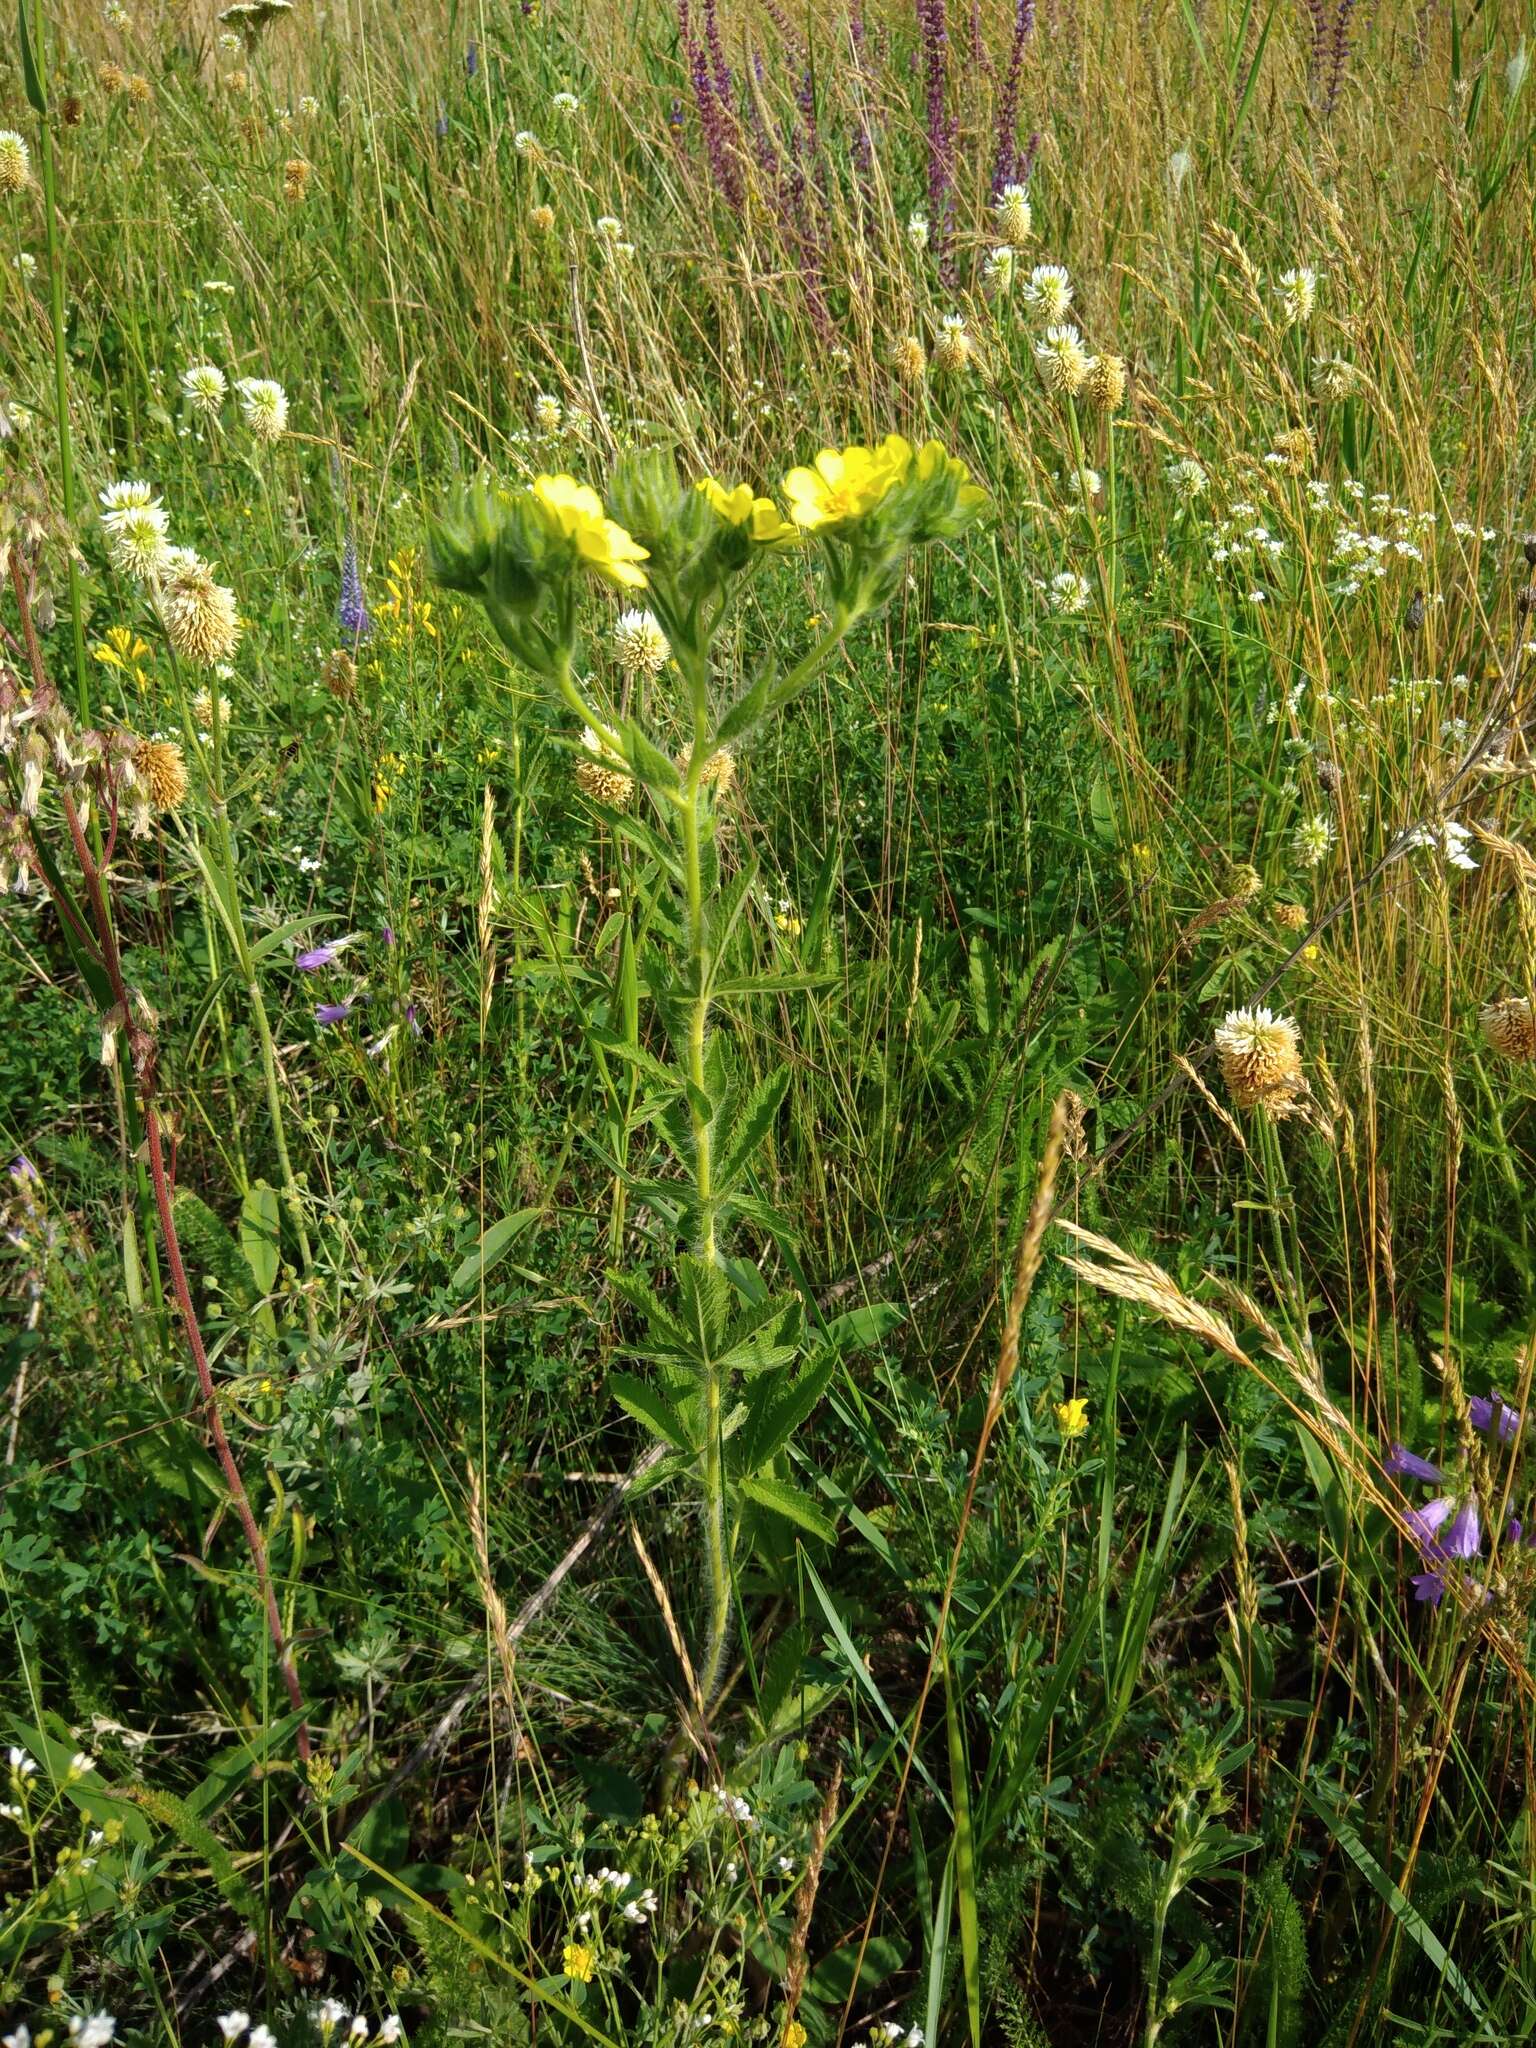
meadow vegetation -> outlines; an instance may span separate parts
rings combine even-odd
[[[1523,0],[832,0],[438,0],[426,9],[22,0],[0,57],[0,1619],[0,2023],[6,2048],[520,2043],[1401,2048],[1536,2040],[1536,1466],[1525,1426],[1536,1368],[1536,794],[1533,783],[1536,18]]]

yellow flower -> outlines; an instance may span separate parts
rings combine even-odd
[[[746,527],[750,539],[761,544],[771,544],[794,540],[797,536],[796,526],[785,520],[771,499],[755,495],[750,484],[743,483],[728,489],[711,476],[698,480],[696,488],[705,495],[713,511],[724,521],[733,526]]]
[[[644,588],[648,582],[644,571],[637,566],[649,556],[626,530],[607,517],[598,493],[567,475],[536,477],[530,491],[553,534],[573,542],[580,557],[599,574],[625,588]]]
[[[577,1943],[567,1943],[563,1949],[562,1966],[565,1976],[572,1981],[586,1984],[592,1981],[596,1967],[596,1952],[588,1945]]]
[[[1088,1429],[1088,1401],[1082,1397],[1074,1397],[1054,1406],[1054,1414],[1059,1433],[1065,1442],[1082,1436]]]
[[[782,2034],[781,2048],[804,2048],[808,2038],[806,2028],[797,2020],[791,2020],[786,2026]]]
[[[792,469],[784,479],[783,486],[793,523],[807,531],[832,526],[863,517],[876,507],[912,463],[911,444],[893,434],[876,451],[856,443],[840,451],[825,449],[817,455],[812,466]]]

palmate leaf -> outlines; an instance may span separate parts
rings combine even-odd
[[[823,1540],[830,1542],[835,1539],[835,1527],[809,1494],[790,1482],[764,1473],[739,1480],[738,1489],[743,1496],[781,1516]]]

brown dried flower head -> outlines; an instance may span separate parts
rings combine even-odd
[[[1115,354],[1101,353],[1096,357],[1083,385],[1083,392],[1089,404],[1096,410],[1106,413],[1116,412],[1125,400],[1128,381],[1128,372],[1125,360]]]
[[[1487,1042],[1504,1057],[1521,1062],[1536,1062],[1536,1020],[1528,998],[1510,997],[1485,1005],[1480,1012],[1480,1024]]]
[[[1262,1007],[1231,1010],[1213,1035],[1223,1079],[1236,1107],[1243,1109],[1263,1108],[1278,1116],[1292,1108],[1302,1085],[1299,1033],[1293,1022]]]
[[[137,782],[154,810],[175,810],[187,795],[188,779],[181,749],[175,742],[151,739],[138,741],[131,756]]]

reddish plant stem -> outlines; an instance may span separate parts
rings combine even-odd
[[[280,1672],[294,1710],[303,1716],[305,1707],[272,1582],[266,1547],[223,1424],[216,1388],[187,1279],[175,1223],[155,1095],[156,1045],[150,1030],[136,1022],[100,872],[69,790],[61,785],[59,798],[85,884],[101,962],[109,981],[122,1029],[130,1044],[144,1120],[154,1200],[174,1291],[200,1387],[205,1418],[252,1560]],[[48,689],[19,560],[13,550],[10,564],[35,690]],[[296,1736],[300,1758],[307,1762],[312,1754],[307,1721],[302,1719]]]

